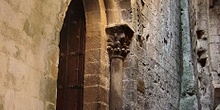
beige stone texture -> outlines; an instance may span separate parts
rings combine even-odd
[[[46,110],[46,102],[50,102],[55,108],[56,98],[56,83],[57,76],[58,54],[59,30],[61,29],[62,23],[69,1],[57,1],[51,0],[47,1],[39,0],[15,0],[17,1],[9,0],[1,0],[0,9],[0,54],[1,58],[0,77],[0,110]],[[54,84],[53,88],[49,88],[48,82],[50,84]],[[46,90],[42,91],[42,82],[43,84],[45,89]]]

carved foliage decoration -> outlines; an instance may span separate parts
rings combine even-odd
[[[115,57],[120,57],[125,58],[128,53],[130,52],[129,47],[132,37],[134,32],[133,31],[128,25],[124,24],[123,25],[119,25],[111,27],[106,28],[105,30],[108,37],[107,44],[107,48],[110,58]]]

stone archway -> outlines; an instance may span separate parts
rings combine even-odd
[[[109,89],[108,84],[109,72],[108,68],[109,64],[105,62],[108,62],[108,58],[106,50],[106,41],[105,28],[107,24],[106,16],[105,11],[105,4],[103,0],[82,0],[84,1],[84,5],[86,22],[86,36],[85,57],[85,65],[84,86],[84,98],[83,96],[84,109],[108,109],[108,99]]]
[[[105,32],[104,30],[106,26],[106,22],[105,5],[103,1],[99,0],[93,0],[89,1],[85,0],[86,1],[83,1],[84,5],[86,25],[86,33],[85,54],[85,60],[84,79],[84,83],[83,88],[84,86],[83,97],[83,109],[107,109],[108,107],[108,90],[109,92],[108,84],[109,86],[108,79],[108,65],[108,61],[106,49],[106,43]]]
[[[105,31],[105,29],[107,25],[111,25],[120,24],[120,15],[119,2],[117,2],[110,0],[83,0],[84,8],[85,12],[86,30],[85,56],[84,82],[83,103],[83,109],[108,109],[109,107],[109,61],[108,54],[106,49],[107,43],[107,39]]]
[[[85,43],[85,14],[83,4],[83,2],[79,0],[72,0],[67,10],[62,29],[60,33],[60,40],[59,47],[60,51],[59,58],[59,64],[58,68],[59,68],[58,74],[57,85],[57,98],[56,109],[59,110],[82,110],[83,106],[83,79],[84,73]]]
[[[86,19],[86,38],[85,65],[84,86],[84,109],[99,110],[105,110],[109,109],[109,97],[110,87],[109,60],[109,56],[107,52],[107,36],[105,32],[106,27],[113,26],[117,25],[121,23],[121,14],[120,3],[119,1],[107,0],[83,0],[84,2],[85,13]]]

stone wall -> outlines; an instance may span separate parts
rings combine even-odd
[[[220,22],[220,17],[219,15],[220,5],[219,1],[215,0],[213,0],[212,3],[209,4],[209,8],[210,7],[208,11],[209,15],[209,32],[208,30],[209,36],[208,40],[209,56],[209,69],[212,76],[213,90],[214,88],[213,92],[213,96],[212,100],[214,103],[214,108],[218,105],[220,104],[220,97],[219,93],[220,85],[220,50],[220,26],[219,28]]]
[[[38,109],[42,110],[55,109],[56,103],[57,82],[59,53],[59,36],[68,6],[71,0],[51,0],[47,1],[41,0],[27,0],[23,1],[19,0],[15,1],[9,0],[1,0],[0,9],[0,60],[3,64],[0,68],[0,90],[0,110],[33,110]],[[84,93],[84,109],[108,109],[109,87],[109,61],[106,46],[106,40],[105,29],[107,24],[106,15],[106,7],[110,14],[117,12],[113,1],[95,0],[88,1],[84,0],[84,5],[86,20],[86,37],[85,62]],[[116,15],[111,17],[118,17]],[[120,20],[120,18],[115,20]],[[117,22],[113,20],[112,22]],[[114,12],[110,11],[114,10]]]
[[[180,29],[180,4],[178,0],[139,0],[132,2],[132,22],[135,33],[130,47],[131,51],[128,56],[124,64],[124,81],[123,79],[124,87],[124,109],[129,110],[135,109],[142,110],[177,110],[179,105],[180,87],[181,61],[180,63],[181,56]],[[129,19],[123,21],[126,21],[129,23]]]
[[[199,105],[199,109],[205,109],[209,110],[212,109],[212,103],[213,105],[212,98],[212,79],[211,75],[209,71],[209,57],[208,53],[209,53],[208,49],[208,45],[209,31],[208,32],[209,27],[208,22],[209,24],[209,18],[208,14],[209,6],[209,1],[205,0],[201,1],[197,1],[197,7],[195,13],[197,13],[197,24],[195,25],[194,32],[194,36],[191,37],[195,38],[194,41],[196,42],[194,48],[195,48],[194,53],[197,66],[196,64],[196,66],[197,72],[196,70],[197,75],[198,85],[198,93]]]
[[[198,97],[198,109],[202,109],[209,110],[215,109],[219,104],[219,75],[218,77],[219,71],[219,62],[220,56],[218,51],[219,49],[219,36],[218,32],[219,28],[219,12],[218,14],[219,8],[219,2],[216,0],[193,0],[189,2],[190,6],[190,22],[191,36],[194,60],[193,59],[195,66],[195,74],[197,82],[197,91],[196,93]]]
[[[107,38],[105,33],[105,29],[107,24],[106,13],[106,8],[109,8],[109,10],[115,10],[111,8],[113,7],[106,7],[108,6],[112,6],[112,1],[105,3],[104,0],[83,0],[85,12],[86,22],[86,33],[85,54],[85,66],[84,85],[83,104],[83,109],[88,110],[106,110],[110,107],[108,106],[109,100],[109,61],[106,47],[107,48],[106,44]]]
[[[69,0],[64,1],[54,0],[10,0],[0,0],[0,60],[1,64],[0,71],[0,110],[54,110],[56,102],[56,81],[57,77],[58,55],[59,51],[58,46],[59,36],[59,32],[61,28],[63,19],[69,2]]]
[[[86,20],[86,40],[85,65],[84,90],[84,109],[105,110],[109,109],[109,60],[106,48],[106,43],[107,39],[105,31],[106,27],[116,24],[128,24],[135,32],[130,45],[130,52],[124,62],[123,75],[123,109],[128,110],[138,109],[139,110],[178,110],[181,93],[181,78],[183,72],[182,51],[181,26],[181,8],[179,0],[122,0],[118,1],[108,0],[84,0],[84,5]],[[58,45],[59,43],[59,34],[70,0],[0,0],[0,60],[1,64],[0,71],[0,110],[54,110],[56,105],[56,85],[58,69],[59,51]],[[198,98],[198,109],[213,109],[220,104],[220,76],[220,37],[220,29],[219,25],[220,21],[219,12],[220,6],[216,0],[188,0],[189,4],[190,32],[191,36],[189,42],[192,47],[192,62],[189,63],[193,65],[193,76],[197,90],[190,92]]]

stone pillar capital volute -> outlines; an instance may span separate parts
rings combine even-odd
[[[107,50],[109,54],[110,59],[111,58],[116,57],[124,59],[130,51],[129,48],[130,43],[134,32],[133,31],[129,26],[125,24],[120,24],[122,25],[116,25],[111,27],[107,27],[105,30],[108,38],[107,43]]]

